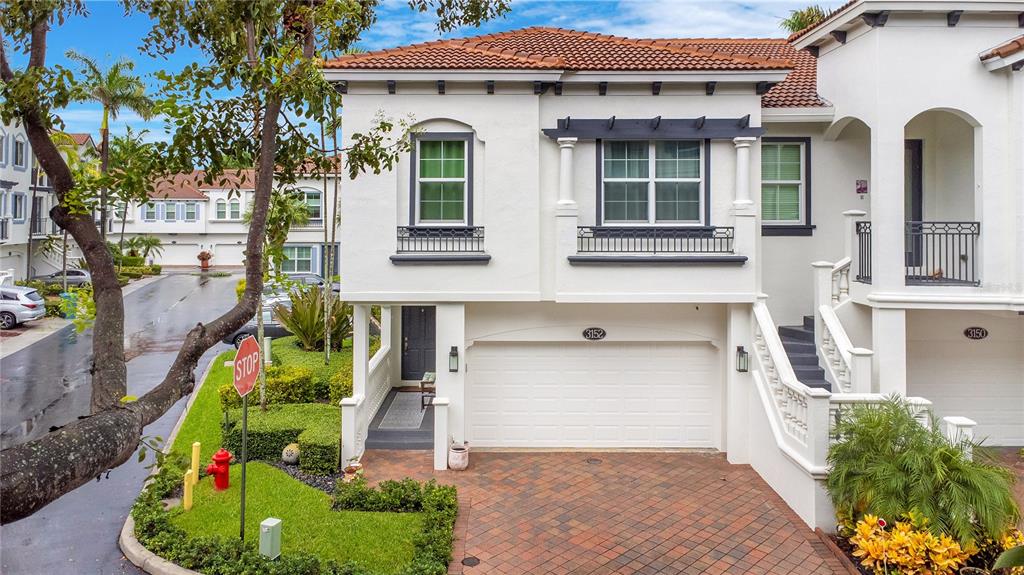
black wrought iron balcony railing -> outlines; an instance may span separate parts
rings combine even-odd
[[[978,272],[978,243],[980,236],[980,222],[939,222],[907,221],[905,225],[904,259],[906,285],[952,285],[977,286],[981,284]],[[872,276],[872,255],[871,222],[857,222],[858,254],[859,259],[857,281],[871,284]]]
[[[31,220],[30,232],[32,236],[42,236],[56,234],[59,232],[59,227],[50,218],[38,217]]]
[[[444,227],[438,226],[399,226],[397,230],[397,254],[468,254],[484,252],[484,227],[476,226]]]
[[[977,269],[978,241],[980,234],[980,222],[932,222],[910,221],[906,223],[906,285],[980,285]]]
[[[577,246],[577,253],[585,254],[733,254],[734,227],[685,227],[607,226],[597,227],[581,225],[578,229]]]
[[[872,262],[871,221],[858,221],[856,224],[856,230],[858,249],[858,265],[855,280],[862,283],[870,284],[872,280]]]

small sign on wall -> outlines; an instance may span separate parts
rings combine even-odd
[[[972,340],[981,340],[987,338],[988,332],[986,328],[980,327],[968,327],[963,332],[965,337]]]
[[[596,341],[601,340],[605,338],[607,334],[603,328],[597,327],[589,327],[583,330],[582,334],[585,339],[591,341]]]
[[[859,195],[863,195],[868,193],[868,181],[863,179],[857,179],[856,182],[856,193]]]

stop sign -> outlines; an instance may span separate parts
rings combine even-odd
[[[261,357],[260,348],[255,337],[249,336],[241,344],[236,353],[234,361],[234,374],[233,385],[240,396],[244,397],[252,390],[257,380],[261,367]]]

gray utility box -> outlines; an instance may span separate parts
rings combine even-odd
[[[281,551],[281,542],[282,520],[275,518],[266,518],[260,525],[259,551],[261,555],[274,559],[279,558]]]

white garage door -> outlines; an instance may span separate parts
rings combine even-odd
[[[717,447],[721,389],[717,382],[718,356],[712,345],[701,343],[627,343],[605,342],[553,343],[478,343],[472,347],[468,361],[467,430],[471,446],[490,447]]]
[[[162,245],[163,250],[161,254],[155,258],[156,262],[166,266],[199,266],[199,261],[196,257],[201,250],[198,244],[186,243],[179,243],[173,244],[165,239]]]
[[[213,264],[220,266],[239,266],[244,265],[244,251],[246,246],[244,244],[240,245],[236,243],[225,244],[216,244],[214,251],[214,257]]]

